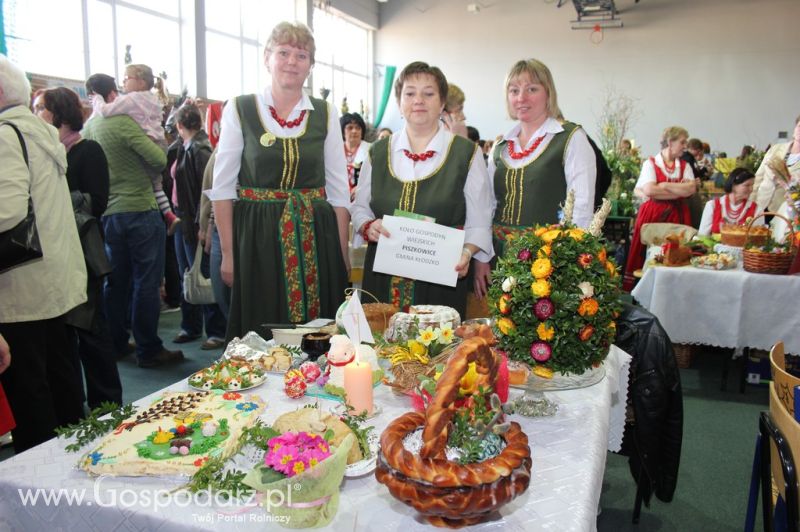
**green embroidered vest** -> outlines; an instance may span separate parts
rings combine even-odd
[[[565,121],[562,125],[564,130],[553,137],[543,152],[522,167],[517,169],[508,167],[501,155],[508,145],[504,139],[494,148],[493,159],[497,168],[493,177],[495,195],[497,202],[493,224],[530,227],[539,224],[557,223],[559,206],[566,198],[567,188],[564,170],[564,164],[568,142],[572,135],[581,126]]]
[[[235,103],[239,116],[244,142],[239,179],[240,186],[282,189],[309,188],[320,188],[325,186],[324,158],[324,142],[327,134],[328,110],[326,102],[312,97],[311,101],[314,108],[305,124],[299,127],[306,128],[298,138],[282,138],[267,130],[259,115],[256,95],[246,95],[235,98]]]
[[[370,150],[372,189],[370,206],[376,218],[394,214],[395,208],[435,218],[438,224],[454,227],[464,225],[466,214],[466,203],[463,191],[472,159],[475,153],[475,143],[459,136],[454,136],[446,149],[447,151],[439,167],[432,173],[419,180],[405,183],[396,177],[390,163],[391,137],[378,141],[371,146]]]

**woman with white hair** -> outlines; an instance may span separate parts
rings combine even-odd
[[[28,107],[31,89],[25,73],[0,54],[0,160],[4,161],[0,182],[0,233],[16,226],[27,214],[29,196],[32,200],[43,257],[0,273],[0,333],[8,343],[14,361],[0,377],[17,425],[12,432],[15,451],[19,453],[53,437],[55,427],[78,421],[82,416],[82,394],[77,370],[68,353],[63,314],[86,300],[87,278],[82,249],[78,236],[65,174],[66,158],[57,130],[32,114]]]

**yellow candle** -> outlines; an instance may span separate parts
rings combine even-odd
[[[369,416],[373,414],[373,397],[372,374],[371,364],[365,362],[361,362],[357,359],[344,367],[344,387],[347,398],[347,403],[353,407],[355,414],[359,414],[366,410]]]

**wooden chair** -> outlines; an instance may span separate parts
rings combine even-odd
[[[745,524],[745,532],[753,531],[758,495],[757,479],[760,483],[764,531],[783,530],[793,532],[800,532],[800,497],[798,493],[798,481],[796,465],[796,459],[800,459],[800,426],[793,414],[793,386],[785,381],[786,376],[796,379],[785,372],[783,346],[782,342],[777,342],[770,352],[773,380],[770,384],[770,411],[761,413],[759,421],[759,431],[754,459],[750,493]]]
[[[761,439],[761,463],[760,468],[761,494],[764,530],[770,531],[777,530],[784,530],[788,532],[798,532],[800,528],[798,521],[798,498],[797,475],[791,446],[788,438],[779,427],[778,418],[767,412],[762,412],[759,423],[759,431]],[[776,524],[776,517],[780,517],[785,523]],[[797,424],[792,418],[786,418],[791,422]]]

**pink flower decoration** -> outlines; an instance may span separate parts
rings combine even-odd
[[[551,299],[547,297],[545,297],[537,300],[534,306],[534,312],[536,316],[540,321],[544,321],[553,315],[555,311],[554,305]]]
[[[533,359],[537,362],[543,363],[547,361],[551,357],[552,351],[551,347],[547,342],[541,341],[537,341],[532,344],[530,349]]]

